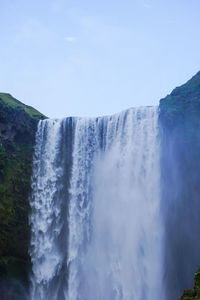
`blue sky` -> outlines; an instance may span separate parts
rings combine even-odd
[[[10,93],[18,99],[29,105],[33,106],[50,117],[81,116],[95,116],[115,113],[130,107],[144,105],[158,105],[159,99],[166,96],[175,87],[185,82],[200,69],[200,40],[199,36],[200,24],[200,0],[194,0],[68,0],[0,0],[0,91]]]

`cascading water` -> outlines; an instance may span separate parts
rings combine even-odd
[[[157,300],[164,299],[162,288],[162,226],[159,213],[160,207],[160,187],[159,144],[157,122],[158,117],[157,108],[149,107],[131,109],[111,117],[93,118],[86,119],[80,118],[69,118],[61,120],[50,120],[40,121],[37,132],[32,183],[33,190],[31,203],[32,211],[30,218],[32,233],[30,253],[32,258],[33,267],[31,300],[144,300]]]

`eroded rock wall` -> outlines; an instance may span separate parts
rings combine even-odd
[[[30,233],[28,221],[29,209],[29,204],[30,184],[32,168],[32,157],[35,140],[35,135],[38,120],[28,114],[23,108],[22,102],[20,107],[15,107],[11,106],[2,99],[0,94],[0,295],[6,299],[24,299],[29,285],[28,276],[31,269],[30,258],[28,252]],[[41,119],[45,118],[41,113]]]
[[[162,204],[161,208],[164,219],[165,226],[164,239],[164,280],[167,299],[174,300],[179,299],[184,289],[192,288],[193,284],[193,276],[200,264],[200,219],[199,215],[200,205],[200,71],[194,77],[181,87],[176,88],[173,92],[160,102],[161,149],[162,195]]]

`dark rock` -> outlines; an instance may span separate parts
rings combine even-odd
[[[200,264],[200,219],[199,215],[200,203],[199,199],[200,191],[200,71],[190,80],[182,86],[177,88],[168,96],[160,101],[160,112],[161,144],[162,201],[161,208],[164,219],[165,232],[164,247],[165,251],[164,262],[164,270],[165,268],[164,280],[167,299],[174,300],[178,299],[182,294],[184,289],[190,289],[193,285],[193,275]],[[189,297],[189,291],[185,291],[185,296]]]
[[[32,168],[32,156],[34,147],[37,124],[40,115],[42,120],[46,117],[33,109],[26,106],[9,95],[0,93],[0,291],[1,299],[11,300],[12,299],[26,299],[26,295],[29,285],[29,274],[31,267],[30,257],[28,251],[30,235],[30,230],[28,222],[29,208],[29,204],[30,184]],[[33,116],[37,114],[37,119]]]

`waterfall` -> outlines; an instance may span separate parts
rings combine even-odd
[[[158,130],[158,115],[157,108],[151,107],[131,108],[116,115],[97,118],[68,118],[61,120],[48,120],[40,121],[38,127],[33,167],[30,223],[32,232],[30,250],[33,266],[31,300],[144,300],[157,300],[164,299],[162,288],[162,223],[160,217],[160,158]]]

